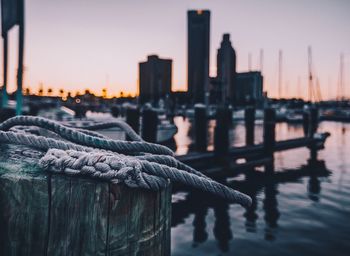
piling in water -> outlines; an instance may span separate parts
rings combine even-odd
[[[254,145],[254,137],[255,119],[255,108],[251,107],[247,107],[245,110],[245,120],[246,138],[246,144],[247,146]]]
[[[216,119],[216,123],[214,135],[214,150],[216,155],[225,155],[228,153],[229,147],[229,136],[230,120],[232,120],[232,113],[228,108],[224,107],[219,107],[217,108]]]
[[[208,123],[205,105],[199,104],[198,103],[195,107],[194,120],[194,137],[195,147],[196,151],[203,152],[207,151],[207,135]]]
[[[157,139],[158,118],[157,112],[155,110],[151,109],[146,109],[142,111],[142,137],[145,141],[155,143]]]
[[[264,153],[268,156],[272,156],[274,151],[275,143],[275,132],[276,118],[276,114],[274,109],[270,108],[266,108],[264,111],[264,126],[263,137],[264,143]]]
[[[130,107],[126,108],[126,121],[131,127],[135,132],[139,134],[140,128],[140,112],[139,108],[135,107]],[[128,138],[127,138],[128,140],[130,139]]]

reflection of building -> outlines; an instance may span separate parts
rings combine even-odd
[[[210,22],[210,11],[206,10],[192,10],[188,12],[188,82],[188,93],[190,98],[195,102],[200,102],[204,103],[209,84],[209,56]]]
[[[222,42],[217,54],[217,81],[220,82],[220,93],[221,99],[220,99],[222,103],[226,102],[228,103],[232,103],[232,99],[235,97],[234,92],[235,94],[236,76],[236,56],[235,51],[232,46],[230,40],[230,34],[224,34]]]
[[[156,55],[148,56],[147,61],[139,63],[139,83],[140,103],[150,102],[157,103],[159,99],[163,98],[171,93],[172,73],[172,59],[161,59]]]
[[[263,98],[263,77],[260,72],[256,71],[249,71],[251,72],[237,73],[237,81],[234,95],[235,95],[233,101],[235,105],[256,104],[258,104],[262,102]]]

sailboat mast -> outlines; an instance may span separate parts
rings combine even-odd
[[[339,100],[344,100],[344,87],[343,89],[344,85],[343,84],[344,80],[343,82],[344,70],[344,56],[342,52],[340,55],[340,69],[339,86]]]
[[[282,50],[279,50],[279,57],[278,74],[278,96],[281,100],[282,96],[282,60],[283,56],[282,54]]]
[[[309,101],[312,102],[313,98],[313,82],[312,65],[312,50],[310,45],[308,48],[308,62],[309,76],[308,93]]]

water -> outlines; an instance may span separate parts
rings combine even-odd
[[[331,136],[327,141],[325,149],[319,152],[317,163],[308,163],[309,151],[305,148],[286,151],[275,154],[275,173],[273,177],[264,178],[260,175],[247,178],[242,175],[229,181],[230,186],[237,188],[251,195],[254,201],[253,206],[247,210],[235,204],[228,204],[224,201],[206,194],[194,191],[180,191],[174,194],[173,201],[171,240],[171,255],[328,255],[350,255],[350,155],[350,124],[346,124],[331,122],[322,122],[318,130],[331,132]],[[179,117],[174,120],[180,130],[175,138],[177,154],[184,154],[191,150],[191,123]],[[281,123],[276,126],[277,140],[303,136],[303,131],[301,125],[289,125]],[[244,145],[245,133],[243,123],[237,123],[230,135],[233,145]],[[262,142],[262,124],[256,124],[256,142]],[[212,149],[212,132],[215,124],[211,122],[208,149]]]

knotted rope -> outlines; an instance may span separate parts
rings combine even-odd
[[[145,142],[125,123],[119,121],[88,128],[93,129],[117,126],[126,132],[134,141],[126,141],[109,139],[96,132],[68,127],[54,121],[39,117],[25,116],[17,116],[0,124],[0,142],[11,143],[34,147],[47,152],[39,161],[39,165],[45,170],[56,173],[63,173],[69,175],[80,175],[109,181],[113,183],[122,183],[133,188],[143,188],[157,191],[167,186],[167,179],[187,185],[221,196],[232,202],[236,202],[246,207],[251,205],[251,197],[221,184],[175,159],[171,150],[164,146]],[[44,137],[39,135],[32,126],[46,129],[59,135],[62,139]],[[30,125],[30,129],[24,128]]]

